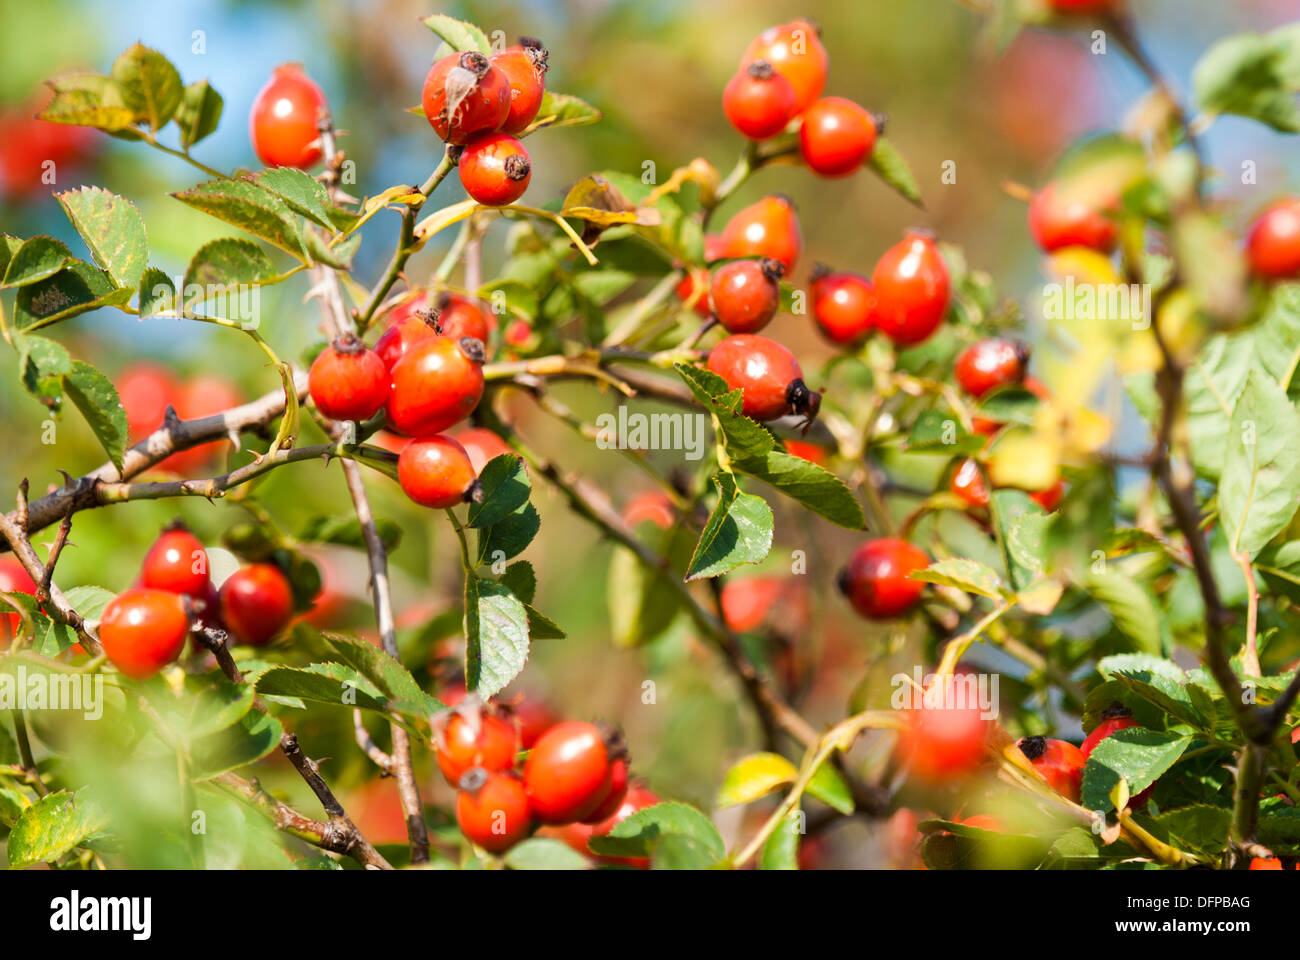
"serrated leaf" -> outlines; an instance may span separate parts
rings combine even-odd
[[[923,205],[919,186],[906,160],[890,140],[879,136],[867,162],[871,169],[888,185],[910,202],[919,207]]]
[[[721,377],[709,370],[678,363],[673,366],[702,405],[713,413],[724,436],[728,452],[733,458],[762,456],[775,449],[775,441],[767,429],[741,413],[744,392],[730,389]]]
[[[351,709],[358,708],[386,713],[387,702],[380,691],[367,679],[351,667],[336,663],[317,663],[301,668],[276,666],[262,674],[255,684],[260,693]]]
[[[540,530],[540,517],[532,503],[526,503],[492,526],[478,530],[478,562],[494,563],[511,559],[527,548]]]
[[[92,366],[81,361],[74,361],[71,371],[63,377],[64,394],[77,406],[111,461],[120,471],[128,437],[128,430],[126,416],[116,389],[109,379]]]
[[[425,717],[444,709],[440,701],[424,692],[409,671],[398,661],[379,648],[356,638],[332,633],[322,634],[324,642],[337,659],[360,672],[388,699],[388,709],[418,717]]]
[[[182,147],[188,149],[215,131],[219,123],[223,110],[223,98],[205,79],[188,85],[184,88],[181,102],[173,118],[179,129]]]
[[[67,603],[87,620],[98,620],[104,609],[116,596],[114,592],[100,586],[92,585],[81,585],[63,590]]]
[[[1041,527],[1028,526],[1017,530],[1017,521],[1029,514],[1045,517],[1040,507],[1023,491],[1016,489],[994,489],[990,496],[990,510],[993,523],[1008,571],[1011,588],[1021,590],[1034,582],[1045,569],[1046,562],[1042,555]]]
[[[423,24],[440,37],[453,50],[458,52],[475,51],[486,55],[492,52],[491,46],[486,36],[480,28],[473,24],[440,14],[436,14],[423,19]]]
[[[10,869],[20,869],[44,862],[54,862],[90,837],[106,828],[109,820],[102,809],[85,790],[75,795],[61,791],[48,795],[25,809],[17,819],[9,833],[7,849]]]
[[[163,271],[157,268],[151,267],[145,271],[140,283],[137,307],[141,318],[147,317],[163,311],[171,311],[177,309],[177,293],[174,281]]]
[[[686,573],[686,581],[720,576],[744,564],[758,563],[765,558],[770,550],[773,536],[773,516],[770,507],[759,497],[740,491],[733,475],[720,471],[712,479],[718,491],[717,502],[702,532]]]
[[[530,604],[535,600],[536,586],[536,575],[531,563],[522,560],[511,563],[500,577],[500,582],[525,604]]]
[[[528,616],[523,604],[502,584],[466,574],[465,592],[466,684],[468,690],[486,699],[501,690],[522,671],[529,653]]]
[[[719,808],[750,803],[795,780],[799,770],[788,760],[776,753],[760,752],[749,755],[736,763],[725,774],[714,804]]]
[[[137,287],[148,264],[148,243],[143,219],[135,205],[128,200],[98,187],[82,187],[54,195],[90,251],[96,263],[110,275],[118,287]]]
[[[72,371],[72,361],[66,349],[60,343],[32,334],[16,337],[19,350],[19,369],[22,382],[27,391],[39,399],[62,400],[62,377]]]
[[[236,285],[256,285],[276,277],[276,271],[267,254],[253,241],[241,238],[220,238],[204,244],[194,255],[187,268],[183,282],[187,291],[193,285],[197,285],[206,291],[212,288],[224,288]],[[192,309],[196,304],[187,301],[191,294],[187,292],[186,309]]]
[[[301,259],[303,255],[303,236],[293,210],[276,195],[254,183],[243,180],[213,180],[171,195],[183,203],[248,232]]]
[[[599,121],[602,117],[601,111],[585,101],[575,96],[546,90],[536,117],[522,135],[525,136],[543,127],[565,127],[591,124]]]
[[[997,600],[1003,599],[1005,591],[1001,579],[995,571],[986,565],[977,561],[964,559],[948,559],[934,562],[927,568],[913,574],[912,579],[955,587],[961,590]]]
[[[94,127],[111,134],[129,127],[135,117],[133,111],[125,106],[121,92],[111,78],[96,74],[83,73],[60,76],[49,82],[56,95],[39,115],[44,120],[56,123]]]
[[[634,814],[613,827],[607,835],[591,837],[587,845],[597,854],[609,856],[632,857],[646,857],[651,855],[662,838],[673,835],[697,841],[716,863],[725,857],[725,845],[716,828],[704,814],[687,804],[669,801],[656,804]]]
[[[104,306],[123,306],[129,302],[134,292],[133,288],[118,288],[107,273],[83,261],[72,260],[59,272],[43,280],[22,287],[15,299],[15,320],[19,329],[26,331],[38,329]]]
[[[1300,502],[1300,447],[1294,440],[1300,433],[1300,416],[1282,388],[1272,379],[1252,369],[1235,404],[1218,491],[1219,508],[1230,547],[1237,553],[1252,557],[1289,524]]]
[[[500,521],[527,503],[531,488],[529,476],[521,458],[513,454],[501,454],[485,464],[478,478],[483,495],[482,502],[471,503],[468,513],[468,526],[476,528],[488,527]]]
[[[25,241],[10,255],[4,274],[3,286],[7,288],[20,287],[49,278],[60,272],[67,264],[75,259],[66,246],[59,241],[47,236],[37,236]]]
[[[184,91],[179,73],[166,57],[157,51],[136,43],[121,54],[114,63],[110,75],[120,92],[125,106],[132,111],[136,120],[146,123],[155,131],[161,129],[172,117],[181,103]]]
[[[583,870],[591,868],[592,862],[556,838],[533,837],[523,841],[510,849],[504,856],[506,866],[513,870]]]
[[[1083,771],[1082,804],[1090,810],[1106,811],[1113,808],[1111,792],[1121,778],[1127,782],[1130,796],[1137,794],[1150,785],[1174,764],[1192,742],[1191,734],[1157,731],[1139,727],[1130,727],[1113,733],[1095,746]]]
[[[337,207],[331,202],[325,188],[317,179],[302,171],[291,167],[276,167],[261,172],[257,177],[258,183],[278,196],[291,208],[320,226],[332,232],[341,229],[336,218],[343,214],[355,223],[356,217]]]
[[[736,469],[766,482],[812,511],[838,525],[853,530],[863,530],[866,525],[862,507],[844,483],[836,476],[810,461],[779,451],[774,450],[759,458],[738,459],[734,465]]]

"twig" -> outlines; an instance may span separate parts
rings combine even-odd
[[[14,709],[12,713],[14,722],[15,738],[19,752],[20,763],[28,782],[40,797],[48,795],[49,791],[42,780],[35,762],[28,733],[25,715],[22,710]]]

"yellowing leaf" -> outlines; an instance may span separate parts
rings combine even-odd
[[[1015,487],[1030,490],[1046,489],[1055,483],[1059,474],[1059,446],[1041,434],[1026,430],[1011,430],[1002,436],[993,449],[989,462],[989,472],[992,483],[998,487]]]
[[[796,779],[798,771],[792,763],[778,754],[762,752],[747,756],[739,761],[728,771],[719,790],[716,802],[718,807],[734,806],[753,802],[785,784],[791,783]]]

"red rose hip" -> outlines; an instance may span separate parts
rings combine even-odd
[[[793,412],[809,418],[815,417],[820,405],[820,395],[808,389],[803,380],[800,366],[790,351],[777,342],[758,335],[742,334],[727,337],[712,349],[707,368],[723,378],[731,388],[743,390],[742,412],[745,416],[760,420],[772,420]]]
[[[781,132],[794,115],[797,101],[793,86],[765,60],[755,60],[732,77],[724,89],[722,99],[723,111],[731,125],[744,136],[752,140],[764,140]]]
[[[450,508],[473,499],[479,489],[476,472],[464,448],[455,440],[446,436],[435,436],[414,440],[401,451],[398,462],[398,480],[403,490],[414,502],[427,507],[442,509]]]
[[[318,354],[309,371],[309,390],[318,410],[325,416],[335,421],[365,421],[385,406],[389,387],[388,371],[378,354],[369,349],[353,334],[338,338]]]
[[[447,143],[463,145],[475,134],[498,130],[509,116],[511,101],[511,88],[506,75],[494,67],[489,59],[481,53],[471,51],[451,54],[434,63],[426,78],[422,96],[422,105],[426,116],[438,136]]]
[[[178,657],[184,648],[191,627],[182,596],[174,592],[144,588],[132,588],[115,597],[104,610],[99,627],[99,638],[105,655],[123,674],[134,679],[145,679],[154,675]]]
[[[862,544],[853,554],[838,578],[838,587],[859,614],[868,619],[888,619],[900,616],[912,609],[921,598],[925,585],[922,581],[911,579],[911,573],[929,567],[929,558],[925,552],[909,542],[895,538],[877,538]]]
[[[877,327],[897,345],[908,346],[925,341],[941,324],[948,310],[951,290],[948,269],[934,241],[924,233],[913,231],[881,257],[873,271],[872,282],[877,298]]]
[[[218,592],[221,620],[239,642],[254,646],[264,646],[289,623],[294,611],[294,596],[289,581],[277,566],[269,563],[253,563],[238,569],[225,580]]]
[[[413,344],[390,371],[391,385],[387,407],[389,422],[397,431],[418,437],[435,436],[467,417],[476,407],[482,395],[484,384],[482,369],[485,354],[482,342],[473,338],[454,339],[436,336]]]
[[[465,148],[459,161],[459,175],[466,192],[478,203],[489,206],[501,206],[511,204],[524,194],[530,181],[531,165],[527,152],[519,141],[505,133],[491,133],[475,137]]]
[[[766,326],[776,314],[780,304],[780,280],[786,270],[781,262],[770,258],[732,261],[719,268],[713,275],[710,297],[714,315],[727,331],[734,334],[754,333]]]
[[[321,158],[318,127],[321,111],[328,106],[323,91],[304,73],[300,64],[290,63],[275,68],[272,77],[256,96],[250,115],[250,137],[257,156],[264,165],[309,168]]]

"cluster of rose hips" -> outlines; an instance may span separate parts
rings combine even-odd
[[[435,62],[426,77],[422,97],[422,108],[435,133],[448,144],[462,148],[458,162],[461,181],[468,194],[480,204],[498,206],[513,203],[526,191],[532,171],[528,154],[515,135],[523,132],[533,122],[542,104],[548,55],[544,46],[533,38],[523,38],[520,44],[488,55],[476,52],[453,53]]]
[[[428,507],[448,508],[479,496],[476,468],[463,445],[443,432],[468,417],[477,406],[484,389],[482,366],[486,358],[487,318],[482,309],[468,298],[444,294],[433,301],[441,306],[393,311],[394,320],[372,350],[352,334],[337,339],[317,356],[309,372],[309,391],[320,414],[337,421],[365,421],[384,410],[387,430],[412,439],[401,447],[398,462],[398,481],[411,500]],[[424,291],[411,297],[411,303],[422,303],[429,296]]]
[[[737,72],[724,88],[722,103],[725,116],[737,131],[754,142],[764,140],[783,132],[793,122],[798,122],[801,155],[809,168],[823,177],[849,176],[869,158],[885,119],[842,97],[821,97],[827,80],[828,56],[815,25],[805,19],[765,29],[746,47]]]
[[[194,626],[225,631],[234,641],[253,646],[264,646],[288,624],[294,613],[295,597],[288,579],[275,564],[261,562],[244,565],[225,579],[219,590],[210,579],[207,554],[201,542],[179,521],[163,531],[144,558],[138,584],[117,595],[105,608],[99,626],[99,638],[106,656],[122,673],[137,680],[151,677],[180,656]]]
[[[456,818],[464,837],[490,853],[503,853],[541,827],[542,834],[560,839],[589,856],[586,841],[590,836],[607,834],[618,822],[659,801],[649,790],[629,780],[629,759],[618,733],[595,724],[575,721],[558,722],[541,730],[528,728],[510,707],[485,705],[467,699],[435,722],[433,730],[436,761],[446,781],[457,789]],[[521,770],[516,768],[520,750],[527,751]]]
[[[526,191],[532,171],[528,155],[515,135],[523,132],[534,120],[544,99],[547,52],[539,41],[525,37],[520,44],[488,55],[476,52],[453,53],[435,62],[425,79],[421,107],[439,138],[458,149],[459,176],[467,194],[480,204],[498,206],[513,203]],[[276,68],[271,79],[257,94],[250,113],[250,140],[259,159],[268,166],[287,166],[308,169],[322,158],[320,126],[329,108],[323,91],[305,74],[299,64],[285,64]]]

